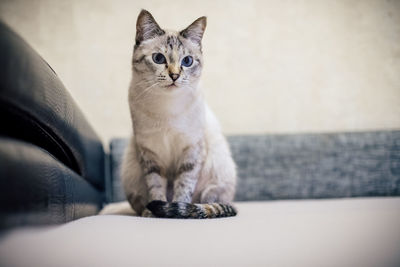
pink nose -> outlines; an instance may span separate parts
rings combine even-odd
[[[173,81],[175,81],[179,78],[179,74],[171,73],[169,75]]]

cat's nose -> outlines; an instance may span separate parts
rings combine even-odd
[[[170,73],[169,75],[173,81],[176,81],[179,77],[181,75],[174,73]]]

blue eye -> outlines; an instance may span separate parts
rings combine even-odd
[[[152,56],[153,61],[157,64],[162,64],[166,63],[166,59],[163,54],[159,53],[153,53]]]
[[[181,64],[182,66],[189,67],[193,64],[193,58],[191,56],[187,56],[183,58]]]

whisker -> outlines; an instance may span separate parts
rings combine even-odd
[[[159,84],[159,82],[157,82],[153,84],[144,89],[139,95],[135,96],[134,101],[137,102],[140,98],[141,96],[145,96],[145,94],[149,92],[155,85]]]

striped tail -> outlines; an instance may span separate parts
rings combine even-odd
[[[235,216],[237,213],[236,209],[230,205],[217,203],[203,204],[194,204],[182,202],[168,202],[156,200],[149,203],[147,207],[156,217],[167,218],[197,219],[217,218]]]

